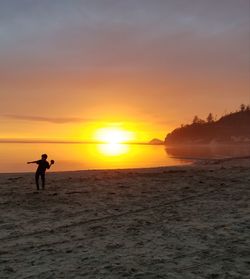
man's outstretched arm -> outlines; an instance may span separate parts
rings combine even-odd
[[[38,162],[36,161],[29,161],[31,162],[27,162],[27,164],[36,163]]]

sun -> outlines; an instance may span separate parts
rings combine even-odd
[[[134,137],[132,132],[124,130],[117,128],[101,128],[97,130],[95,136],[96,140],[102,142],[102,143],[115,144],[123,143],[131,141]]]

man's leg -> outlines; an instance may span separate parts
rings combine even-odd
[[[37,190],[39,190],[39,173],[36,173],[35,176],[35,178]]]
[[[45,188],[45,173],[41,173],[40,176],[41,174],[42,186],[43,191]]]

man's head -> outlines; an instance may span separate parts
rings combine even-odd
[[[42,160],[46,160],[48,156],[46,155],[48,154],[42,154],[41,156]]]

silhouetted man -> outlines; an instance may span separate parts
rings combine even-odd
[[[47,154],[42,154],[41,156],[41,160],[34,161],[30,162],[27,162],[27,164],[34,163],[38,164],[37,170],[35,175],[35,179],[37,188],[38,191],[39,189],[39,177],[41,177],[42,183],[42,188],[44,191],[45,187],[45,175],[46,169],[50,169],[51,165],[54,164],[54,160],[51,160],[50,165],[49,162],[47,160]]]

